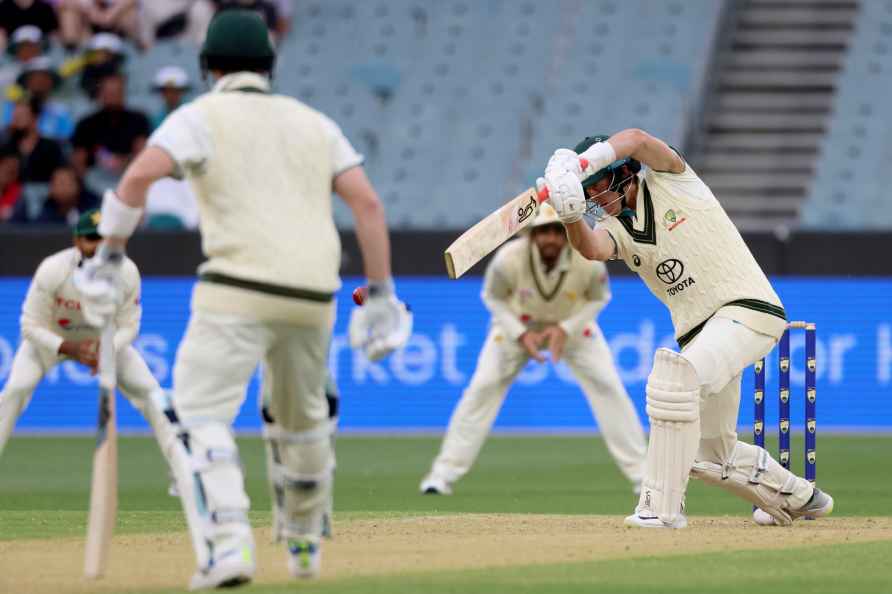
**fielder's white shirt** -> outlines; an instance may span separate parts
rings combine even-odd
[[[548,325],[559,324],[569,337],[582,333],[611,298],[606,268],[602,262],[588,260],[573,251],[569,245],[563,250],[555,267],[547,272],[538,250],[527,236],[509,242],[499,249],[486,270],[482,298],[493,317],[493,324],[501,329],[512,340],[519,338],[527,328],[538,330]]]
[[[677,174],[649,169],[640,174],[635,216],[609,217],[599,223],[614,237],[618,257],[637,273],[656,297],[669,309],[677,339],[683,346],[713,314],[738,321],[757,331],[778,338],[786,327],[785,314],[781,301],[732,222],[709,188],[686,163],[685,171]]]
[[[99,339],[102,330],[88,324],[82,315],[81,302],[82,298],[73,281],[73,273],[80,264],[82,258],[78,249],[72,247],[45,258],[39,266],[33,278],[22,307],[21,330],[23,338],[32,342],[42,350],[57,354],[63,340]],[[120,282],[123,299],[115,317],[116,333],[114,338],[115,350],[119,351],[124,347],[130,345],[139,333],[141,315],[140,292],[140,276],[136,265],[126,257],[121,268]]]

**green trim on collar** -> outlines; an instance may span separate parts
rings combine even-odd
[[[656,228],[654,218],[654,207],[647,183],[642,178],[641,182],[643,191],[644,209],[644,226],[642,230],[636,230],[631,219],[624,216],[617,217],[618,220],[636,243],[656,245]]]
[[[533,242],[529,240],[528,247],[528,260],[532,276],[537,290],[540,295],[546,302],[550,302],[559,292],[566,278],[570,266],[561,271],[557,282],[554,288],[550,293],[545,291],[539,279],[535,265],[533,252],[534,246]],[[572,250],[569,254],[569,258],[572,258]]]

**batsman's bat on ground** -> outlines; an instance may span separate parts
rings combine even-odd
[[[99,409],[96,448],[94,452],[84,569],[86,578],[93,579],[101,577],[105,571],[112,534],[116,520],[117,504],[117,446],[115,397],[116,375],[116,359],[114,345],[114,324],[109,324],[102,332],[99,350]]]
[[[535,217],[539,204],[548,198],[547,187],[538,193],[535,187],[526,190],[464,232],[446,249],[444,256],[448,275],[452,279],[457,279],[468,270],[520,230],[529,225]],[[579,159],[583,171],[588,167],[588,162],[584,159]]]

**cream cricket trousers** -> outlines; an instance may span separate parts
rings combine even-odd
[[[487,337],[478,359],[476,370],[453,413],[439,454],[433,464],[431,474],[450,482],[455,482],[470,470],[501,407],[507,391],[528,360],[528,355],[517,342],[506,338],[497,327],[493,327]],[[563,357],[580,386],[587,399],[609,451],[622,473],[634,483],[641,481],[646,444],[643,430],[633,405],[617,373],[610,350],[599,328],[591,323],[585,335],[568,337]]]
[[[812,492],[812,487],[808,482],[780,466],[767,452],[754,445],[739,441],[737,432],[742,374],[745,369],[769,353],[777,342],[773,337],[759,333],[738,322],[723,318],[712,318],[681,354],[696,370],[701,386],[700,409],[700,441],[693,474],[748,499],[766,510],[762,485],[779,492],[783,506],[795,509],[806,503]],[[745,478],[739,481],[727,480],[729,474],[733,480],[737,474]]]
[[[333,319],[334,303],[307,306],[320,309],[303,324],[258,320],[232,314],[194,311],[177,353],[174,374],[173,407],[181,428],[180,445],[171,449],[177,462],[173,465],[200,570],[206,570],[223,557],[234,554],[253,555],[253,540],[247,518],[250,503],[244,488],[243,474],[231,425],[246,397],[246,388],[259,364],[262,371],[261,408],[267,452],[267,465],[276,516],[276,538],[321,535],[331,489],[334,460],[326,395],[327,357]]]
[[[7,382],[0,394],[0,454],[11,434],[16,421],[29,402],[36,387],[47,372],[61,360],[56,354],[40,348],[27,340],[23,340],[15,355]],[[129,345],[117,353],[117,377],[118,387],[134,407],[139,410],[150,424],[163,452],[165,444],[172,434],[172,429],[160,409],[151,399],[152,395],[161,392],[160,386],[135,348]]]

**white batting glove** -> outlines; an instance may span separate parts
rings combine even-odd
[[[74,285],[82,295],[82,311],[86,322],[95,327],[105,327],[112,321],[116,313],[121,296],[119,285],[120,272],[124,257],[124,252],[120,250],[113,250],[104,242],[99,247],[93,257],[84,261],[80,267],[75,270],[73,277]]]
[[[405,345],[412,333],[413,317],[406,305],[397,298],[393,291],[392,281],[381,283],[370,283],[368,296],[361,307],[354,308],[351,314],[348,331],[351,347],[355,349],[362,349],[369,360],[374,361],[381,359]]]
[[[545,177],[555,176],[568,171],[574,173],[578,179],[582,178],[582,171],[579,160],[580,158],[576,152],[570,149],[561,148],[556,150],[549,159],[545,169]]]
[[[586,203],[581,182],[575,173],[566,170],[559,173],[550,175],[546,172],[546,177],[537,179],[537,189],[541,189],[543,186],[548,188],[549,194],[548,198],[555,210],[562,223],[567,224],[575,223],[582,218],[586,211]]]

